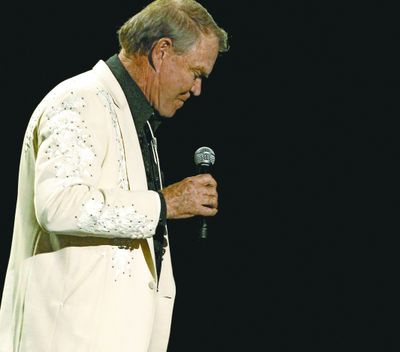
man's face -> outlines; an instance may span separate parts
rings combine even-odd
[[[201,92],[202,79],[208,77],[212,70],[218,55],[218,51],[219,47],[217,37],[213,36],[202,36],[200,40],[185,54],[179,55],[172,51],[165,57],[159,73],[159,78],[158,93],[154,104],[161,116],[171,117],[175,114],[176,110],[183,106],[185,101],[192,95],[199,96]]]

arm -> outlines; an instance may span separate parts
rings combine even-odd
[[[85,92],[81,94],[68,92],[61,96],[52,98],[41,117],[37,131],[38,135],[37,157],[35,167],[35,208],[38,222],[47,232],[91,236],[139,238],[151,237],[154,233],[160,217],[160,198],[156,191],[130,191],[117,186],[107,189],[99,188],[100,178],[104,172],[102,166],[108,146],[108,134],[112,132],[111,118],[98,96],[92,92]]]

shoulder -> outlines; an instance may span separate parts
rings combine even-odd
[[[40,130],[50,133],[62,125],[64,129],[69,126],[83,126],[102,135],[106,132],[102,129],[110,123],[109,112],[110,109],[103,96],[108,95],[105,88],[99,80],[93,70],[90,70],[65,80],[60,83],[49,92],[38,106],[33,115],[37,117],[32,119],[38,122]]]
[[[112,102],[111,95],[100,79],[94,70],[89,70],[61,82],[48,92],[46,96],[42,100],[35,110],[34,115],[49,116],[65,111],[75,112],[89,117],[94,114],[99,118],[102,113],[107,113],[109,109],[107,105]]]
[[[70,100],[74,98],[95,98],[98,92],[104,89],[104,88],[92,70],[90,70],[75,76],[67,79],[61,82],[56,86],[47,94],[43,100],[45,103],[58,102],[65,100],[65,99]]]

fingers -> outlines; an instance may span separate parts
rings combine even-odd
[[[218,210],[219,209],[215,208],[203,207],[200,215],[203,216],[215,216],[217,214]]]
[[[217,187],[217,183],[215,179],[209,174],[198,174],[200,175],[192,176],[193,180],[197,181],[201,184],[206,186],[215,187],[215,188]]]
[[[167,205],[167,218],[174,219],[190,217],[198,215],[205,216],[212,216],[217,213],[218,203],[217,183],[213,177],[209,174],[195,175],[197,176],[188,177],[183,180],[169,186],[161,190]]]
[[[217,194],[213,194],[211,195],[204,195],[202,198],[202,200],[201,205],[204,206],[211,208],[217,208],[218,206],[218,198]]]

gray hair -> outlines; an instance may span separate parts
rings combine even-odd
[[[229,50],[228,37],[226,31],[218,26],[207,10],[195,0],[155,0],[148,5],[138,13],[126,21],[117,32],[120,46],[128,54],[149,54],[155,42],[161,38],[166,37],[172,40],[175,52],[182,54],[188,51],[196,42],[202,34],[207,35],[213,34],[218,38],[219,44],[219,52],[225,52]]]

